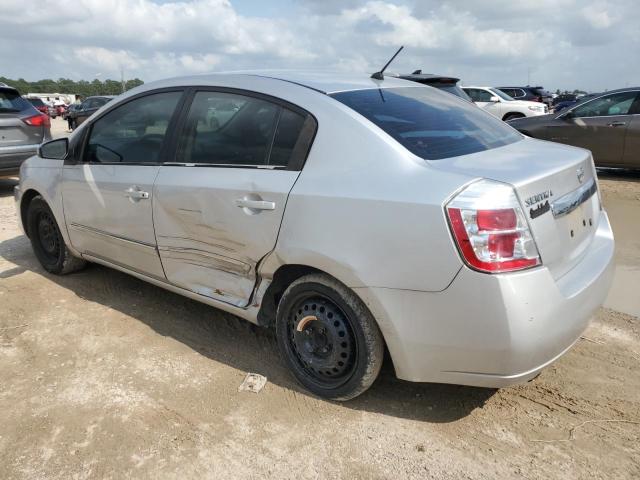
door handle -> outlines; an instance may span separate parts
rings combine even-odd
[[[137,187],[131,187],[126,190],[125,191],[125,195],[133,200],[149,199],[150,196],[148,192],[142,190]]]
[[[609,123],[606,125],[610,127],[625,126],[626,124],[626,122],[618,121],[614,121],[614,122]]]
[[[275,202],[261,200],[244,199],[236,199],[235,202],[236,206],[243,208],[247,208],[253,210],[274,210],[276,205],[275,206]]]

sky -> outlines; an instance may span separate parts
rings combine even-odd
[[[37,80],[45,78],[100,79],[119,79],[122,70],[126,78],[138,77],[145,81],[187,74],[252,69],[296,69],[351,72],[372,72],[378,70],[401,44],[406,47],[388,70],[405,74],[419,68],[426,72],[460,77],[464,85],[502,86],[536,84],[551,90],[579,89],[594,91],[640,85],[640,0],[451,0],[75,0],[3,0],[0,21],[0,76]]]

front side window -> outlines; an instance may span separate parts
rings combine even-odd
[[[160,161],[160,154],[168,126],[183,92],[167,92],[148,95],[128,102],[116,108],[94,122],[90,132],[85,155],[85,161],[96,163],[156,163]]]
[[[517,142],[523,138],[519,133],[504,123],[471,104],[451,95],[445,95],[433,89],[420,87],[401,87],[397,88],[371,89],[334,93],[332,97],[359,113],[376,125],[414,154],[427,160],[436,160],[484,151]]]
[[[617,115],[627,115],[638,93],[633,91],[631,92],[623,92],[609,95],[595,99],[577,107],[573,111],[573,116],[578,117],[612,116]]]
[[[232,166],[260,166],[264,165],[287,166],[298,144],[306,117],[300,114],[263,99],[234,93],[201,91],[196,93],[188,114],[184,129],[180,138],[176,161],[186,163]]]
[[[474,102],[490,102],[491,100],[492,94],[486,91],[487,90],[477,89],[468,89],[467,92]]]

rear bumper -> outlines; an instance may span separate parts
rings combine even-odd
[[[409,381],[449,383],[498,388],[529,380],[567,351],[578,339],[587,326],[594,312],[604,302],[612,280],[614,241],[607,215],[603,213],[595,236],[583,259],[570,271],[557,281],[544,266],[514,274],[488,275],[463,268],[449,287],[441,292],[422,292],[376,288],[356,289],[378,321],[390,351],[398,377]]]
[[[0,147],[0,174],[4,175],[18,173],[21,164],[27,159],[36,154],[39,146],[39,144],[30,144],[32,145],[9,146],[4,146]]]

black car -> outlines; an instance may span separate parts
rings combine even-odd
[[[640,169],[640,87],[610,91],[580,102],[559,113],[513,120],[508,123],[527,136],[581,147],[591,150],[596,166]]]
[[[69,111],[68,116],[72,122],[72,128],[75,128],[81,124],[90,116],[100,108],[114,98],[114,96],[92,96],[84,100],[79,106],[75,107],[73,111]]]
[[[500,90],[517,100],[522,100],[540,102],[551,106],[552,100],[552,95],[541,86],[526,86],[522,87],[496,87]]]
[[[471,102],[470,98],[458,84],[460,79],[454,77],[450,77],[432,74],[425,74],[420,70],[416,70],[410,74],[387,74],[387,75],[416,82],[440,89]]]
[[[555,107],[558,103],[571,102],[576,102],[578,97],[574,94],[564,93],[566,94],[560,94],[553,98],[552,103]]]

